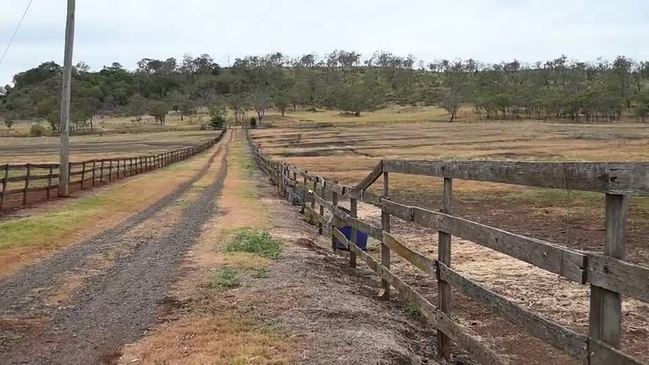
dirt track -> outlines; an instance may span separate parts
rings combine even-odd
[[[366,270],[349,270],[345,257],[328,252],[329,241],[303,220],[294,207],[279,199],[265,177],[252,170],[243,132],[233,131],[226,135],[204,167],[191,179],[161,200],[132,217],[129,221],[61,251],[49,259],[33,265],[0,282],[0,364],[160,364],[231,364],[236,359],[247,359],[245,363],[292,363],[311,364],[352,363],[375,364],[393,363],[414,364],[435,364],[434,331],[400,299],[385,301],[376,297],[380,281]],[[285,244],[282,257],[268,264],[264,275],[256,276],[257,271],[241,269],[242,287],[215,295],[205,284],[218,270],[231,264],[235,258],[219,253],[224,233],[243,226],[254,226],[266,230]],[[468,363],[461,355],[458,363]]]
[[[226,156],[231,135],[226,135],[202,170],[191,180],[126,223],[91,238],[13,276],[0,282],[0,328],[16,334],[16,338],[0,337],[0,364],[28,363],[49,364],[68,364],[111,363],[119,354],[119,346],[137,339],[164,314],[169,286],[176,280],[179,273],[179,260],[199,236],[202,224],[216,212],[215,198],[220,193],[227,170]],[[215,178],[204,188],[191,204],[182,204],[181,198],[189,193],[193,184],[215,168]],[[71,295],[74,301],[64,300]],[[70,278],[77,278],[80,284]]]

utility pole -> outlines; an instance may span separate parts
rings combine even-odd
[[[65,41],[65,46],[62,95],[61,101],[60,124],[60,154],[59,177],[58,195],[66,198],[69,194],[69,131],[70,109],[71,79],[74,33],[74,28],[75,0],[67,0],[67,15]]]

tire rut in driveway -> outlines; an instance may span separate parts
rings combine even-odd
[[[119,347],[125,343],[134,342],[156,321],[167,292],[179,274],[179,264],[184,254],[198,239],[203,223],[216,212],[216,198],[220,193],[227,170],[227,135],[220,146],[222,157],[216,179],[202,191],[195,203],[185,208],[177,222],[166,236],[159,240],[136,246],[133,252],[117,259],[113,267],[93,279],[92,283],[78,293],[71,302],[75,305],[54,311],[46,306],[34,291],[52,284],[57,273],[63,273],[80,265],[84,259],[99,252],[104,248],[128,239],[124,237],[129,229],[147,222],[153,215],[171,204],[179,197],[190,189],[192,184],[205,175],[219,151],[215,152],[201,171],[190,181],[165,198],[139,214],[131,221],[61,253],[41,264],[23,271],[11,278],[0,282],[0,307],[4,315],[29,317],[34,312],[45,312],[51,319],[43,332],[0,350],[0,363],[76,364],[111,363],[119,354]]]

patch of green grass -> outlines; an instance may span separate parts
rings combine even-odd
[[[232,239],[225,245],[224,250],[227,252],[244,252],[251,253],[271,259],[277,259],[281,253],[282,249],[281,242],[272,238],[268,232],[249,228],[244,228],[237,231]]]
[[[241,167],[244,172],[245,172],[246,176],[251,176],[253,172],[254,168],[254,163],[251,159],[249,155],[246,154],[242,162],[241,163]]]
[[[420,318],[421,316],[421,312],[417,306],[415,304],[411,303],[406,307],[406,313],[410,316],[414,318]]]
[[[213,289],[229,289],[236,288],[240,286],[240,279],[238,271],[234,269],[225,267],[216,272],[209,283],[209,287]]]
[[[23,246],[36,246],[42,244],[44,240],[49,240],[62,234],[72,225],[78,225],[93,218],[94,214],[101,210],[107,202],[106,196],[96,196],[84,197],[65,209],[39,216],[30,217],[0,222],[0,249],[5,249]]]

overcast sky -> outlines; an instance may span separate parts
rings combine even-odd
[[[246,55],[259,55],[277,51],[293,56],[314,52],[322,56],[335,49],[355,50],[367,57],[377,49],[405,56],[410,53],[423,60],[447,59],[472,57],[488,63],[516,59],[526,62],[556,58],[562,54],[585,61],[624,55],[643,60],[649,59],[649,1],[643,0],[369,0],[77,0],[77,18],[74,63],[84,61],[96,70],[116,60],[131,70],[141,58],[181,58],[183,54],[209,53],[222,65]],[[33,0],[32,6],[0,70],[0,85],[10,82],[14,74],[49,60],[62,64],[66,0]],[[0,55],[29,0],[0,0]]]

